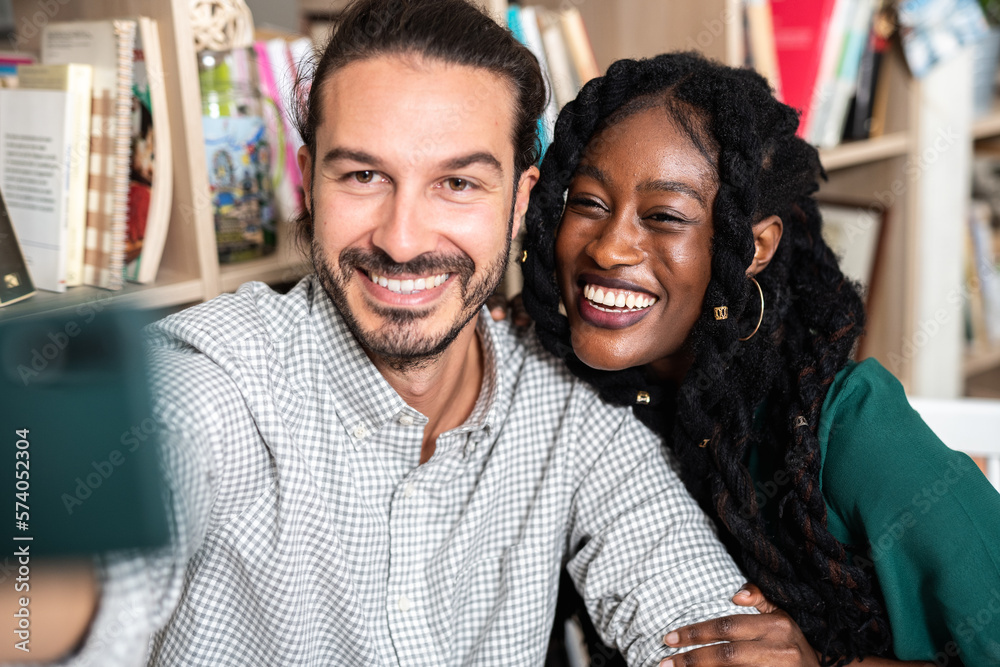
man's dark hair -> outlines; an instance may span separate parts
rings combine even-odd
[[[316,130],[322,118],[322,90],[330,76],[350,63],[385,55],[417,55],[453,64],[482,68],[503,77],[515,92],[513,134],[515,178],[537,161],[540,149],[536,125],[546,103],[545,85],[537,59],[505,29],[478,8],[465,0],[355,0],[342,15],[335,32],[319,59],[310,80],[296,82],[299,92],[308,87],[308,94],[295,94],[297,129],[314,162],[316,158]],[[294,220],[298,240],[307,246],[311,243],[313,232],[311,215],[306,210]]]
[[[751,70],[725,67],[693,53],[677,53],[642,61],[624,60],[611,65],[606,76],[591,81],[560,115],[527,211],[523,299],[542,343],[610,402],[631,406],[638,417],[661,435],[679,461],[684,484],[720,528],[720,536],[768,598],[791,615],[826,664],[843,664],[857,657],[886,654],[891,644],[890,629],[875,572],[852,558],[855,549],[831,535],[820,485],[821,456],[818,431],[822,406],[834,377],[848,362],[864,323],[864,307],[856,286],[845,278],[821,234],[821,220],[814,194],[823,175],[817,151],[796,135],[798,113],[775,99],[765,79]],[[714,204],[711,273],[700,316],[691,333],[694,361],[679,387],[653,386],[640,368],[604,372],[587,367],[572,353],[568,320],[560,314],[554,245],[564,206],[564,195],[589,144],[614,140],[614,126],[635,111],[655,106],[665,110],[664,123],[677,123],[715,167],[719,187]],[[770,265],[757,276],[767,304],[758,333],[744,343],[738,339],[752,331],[761,311],[757,289],[745,274],[754,254],[753,224],[775,214],[784,222],[783,238]],[[767,502],[758,499],[747,463],[752,448],[772,461],[787,480]],[[649,405],[635,405],[639,389],[653,395]],[[715,320],[713,307],[728,306],[729,319]],[[763,511],[764,502],[774,503],[773,525]]]

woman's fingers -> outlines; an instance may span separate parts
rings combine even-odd
[[[771,603],[763,594],[759,587],[751,583],[746,583],[737,593],[732,599],[735,604],[746,607],[754,607],[761,613],[770,613],[778,610],[778,607]]]
[[[677,654],[660,663],[660,667],[756,667],[762,665],[773,667],[782,667],[802,665],[802,657],[797,647],[791,645],[775,646],[768,646],[755,642],[744,642],[716,644]]]
[[[512,298],[510,302],[511,311],[514,324],[519,327],[526,327],[530,325],[532,320],[524,306],[521,294],[519,293]]]
[[[501,292],[496,292],[487,299],[486,304],[491,316],[494,321],[501,321],[507,318],[507,307],[508,303],[506,298]]]
[[[782,628],[776,627],[783,621],[769,616],[745,614],[747,615],[733,615],[710,620],[683,627],[667,634],[663,641],[668,645],[675,647],[684,647],[717,642],[729,642],[761,639],[771,632],[780,632]]]

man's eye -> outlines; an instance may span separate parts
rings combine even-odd
[[[355,172],[353,174],[355,180],[360,183],[365,184],[372,182],[374,180],[376,172],[368,170]]]
[[[449,178],[446,182],[450,190],[457,192],[468,190],[471,186],[471,183],[464,179],[460,178]]]

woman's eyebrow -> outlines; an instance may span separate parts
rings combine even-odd
[[[682,182],[669,180],[651,180],[641,183],[638,187],[638,191],[643,192],[655,192],[659,191],[666,192],[674,192],[686,195],[698,201],[703,207],[707,206],[705,201],[703,195],[694,188]]]
[[[593,179],[605,185],[609,180],[607,174],[599,168],[593,165],[584,163],[581,163],[577,165],[576,174],[588,177]]]

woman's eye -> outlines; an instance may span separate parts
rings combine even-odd
[[[459,178],[449,178],[446,182],[449,189],[455,192],[461,192],[467,190],[471,187],[471,183],[465,179]]]
[[[590,212],[604,211],[606,208],[601,202],[595,199],[588,197],[576,196],[578,197],[571,197],[567,202],[567,207]]]
[[[375,177],[376,172],[369,170],[353,172],[353,176],[356,181],[363,184],[367,184],[373,181]]]

